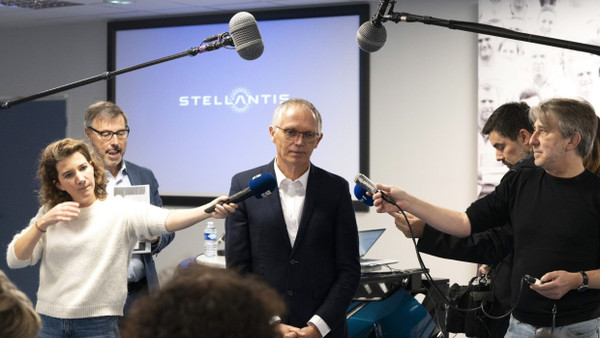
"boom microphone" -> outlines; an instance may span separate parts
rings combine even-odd
[[[236,50],[241,57],[246,60],[252,60],[256,59],[262,55],[264,49],[264,45],[254,17],[249,12],[239,12],[230,19],[229,26],[230,33],[228,32],[210,36],[204,40],[202,45],[197,49],[199,53],[215,50],[225,46],[235,46]]]
[[[372,19],[362,24],[357,31],[357,42],[361,50],[368,52],[374,52],[380,49],[385,44],[387,36],[386,28],[381,24],[384,20],[384,16],[390,2],[391,1],[395,2],[395,0],[381,0],[377,12]]]
[[[232,17],[229,23],[230,34],[231,34],[236,50],[241,57],[246,60],[252,60],[256,59],[262,55],[264,49],[264,45],[255,19],[252,14],[245,12],[239,12]]]
[[[220,204],[227,203],[237,203],[242,201],[253,196],[259,199],[269,196],[276,187],[277,183],[275,178],[272,174],[268,173],[261,173],[251,178],[248,182],[248,187],[243,190],[236,193],[230,196],[228,201],[224,202],[220,202]],[[203,211],[207,213],[212,213],[215,209],[215,205],[212,205]]]
[[[375,193],[381,192],[382,198],[386,201],[394,205],[396,205],[396,203],[393,199],[383,192],[382,192],[378,189],[377,188],[376,184],[368,178],[368,177],[361,173],[357,174],[354,180],[356,184],[363,188],[364,189],[372,195],[377,194]],[[356,192],[356,187],[355,190]]]

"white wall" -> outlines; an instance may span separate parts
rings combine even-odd
[[[411,193],[434,203],[453,209],[464,210],[476,196],[476,124],[477,34],[417,23],[386,23],[388,41],[381,50],[371,55],[371,161],[370,176],[378,182],[399,185]],[[0,56],[0,97],[25,96],[95,75],[106,71],[106,23],[85,24],[4,30],[0,36],[1,51]],[[383,258],[395,258],[399,260],[398,268],[417,268],[418,264],[412,243],[394,228],[391,216],[369,212],[356,215],[360,228],[387,227],[387,231],[368,256]],[[477,21],[477,0],[402,0],[396,6],[397,11],[448,19],[467,21]],[[83,138],[83,114],[88,105],[98,100],[106,99],[106,81],[101,81],[59,94],[67,97],[68,122],[67,137]],[[169,270],[182,260],[201,252],[203,225],[178,233],[174,242],[158,256],[157,262],[159,270]],[[464,283],[475,274],[475,265],[447,261],[424,255],[424,259],[433,276],[450,278],[452,282]],[[216,221],[217,225],[222,232],[223,221]],[[324,138],[323,142],[335,142]]]
[[[419,23],[385,24],[387,32],[387,42],[381,50],[371,54],[371,145],[370,150],[371,158],[370,177],[381,183],[398,185],[410,193],[438,205],[462,211],[476,198],[476,158],[477,34]],[[371,212],[357,215],[360,227],[387,226],[385,236],[372,251],[373,256],[394,257],[400,260],[399,268],[418,267],[414,246],[400,231],[396,230],[390,216]],[[396,11],[462,21],[477,21],[477,1],[412,0],[399,2],[395,7]],[[475,265],[439,259],[423,254],[424,261],[434,277],[450,277],[451,282],[466,283],[475,273]]]

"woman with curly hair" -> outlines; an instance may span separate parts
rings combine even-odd
[[[41,155],[37,175],[42,184],[39,192],[40,208],[27,227],[14,237],[7,250],[7,260],[9,268],[20,268],[36,264],[40,261],[40,281],[36,311],[41,315],[43,326],[38,337],[96,336],[118,337],[118,316],[122,316],[127,293],[127,270],[132,251],[137,241],[150,239],[157,235],[183,229],[210,217],[223,218],[238,207],[234,204],[218,204],[228,198],[223,196],[206,205],[190,209],[167,210],[144,203],[118,197],[107,197],[105,172],[100,161],[93,157],[92,152],[86,143],[68,137],[48,145]],[[209,214],[203,212],[210,204],[216,204],[216,210]]]

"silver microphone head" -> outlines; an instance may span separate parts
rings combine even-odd
[[[382,48],[386,41],[387,33],[385,27],[382,25],[377,26],[371,21],[367,21],[361,25],[357,32],[357,42],[361,50],[368,52],[374,52]]]
[[[368,177],[361,173],[358,173],[355,177],[354,182],[372,194],[377,194],[378,190],[375,183],[368,178]]]
[[[232,17],[229,23],[230,34],[233,40],[236,50],[241,57],[246,60],[252,60],[256,59],[262,55],[264,49],[264,45],[255,19],[252,14],[245,12],[239,12]]]

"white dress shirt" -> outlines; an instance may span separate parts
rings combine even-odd
[[[281,171],[275,163],[275,173],[278,184],[282,209],[291,246],[293,247],[297,234],[301,215],[305,199],[306,187],[308,179],[309,170],[302,174],[297,180],[293,181],[286,177]]]
[[[276,178],[278,185],[282,210],[291,246],[293,247],[294,245],[305,200],[307,183],[311,165],[299,178],[293,181],[286,177],[281,171],[275,160],[274,169]],[[329,333],[331,329],[325,321],[319,316],[315,314],[311,318],[307,324],[313,324],[319,331],[322,337]]]

